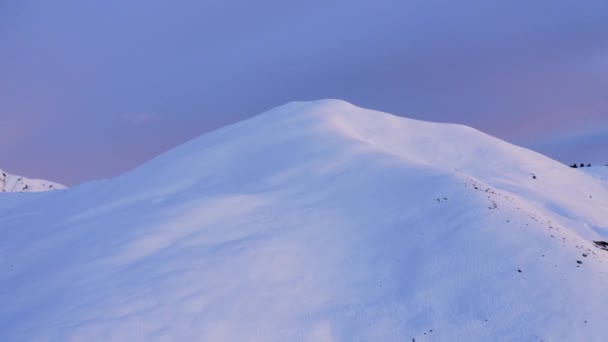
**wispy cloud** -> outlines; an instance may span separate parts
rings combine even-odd
[[[125,113],[120,116],[121,120],[133,125],[140,126],[159,123],[163,121],[163,119],[161,115],[154,113]]]

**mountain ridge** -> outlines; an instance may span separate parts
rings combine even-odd
[[[64,185],[57,183],[39,179],[30,179],[25,177],[13,175],[1,169],[0,170],[0,192],[6,193],[7,192],[40,192],[56,190],[67,189]]]

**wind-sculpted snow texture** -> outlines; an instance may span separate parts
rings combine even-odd
[[[65,189],[64,185],[43,180],[33,179],[29,179],[24,177],[12,175],[0,169],[0,193],[5,192],[41,192],[54,190]]]
[[[340,100],[290,103],[256,117],[197,138],[118,178],[90,183],[60,192],[0,196],[0,341],[509,341],[605,341],[608,318],[608,253],[593,241],[608,241],[608,184],[600,172],[572,169],[546,157],[463,126],[416,121],[356,107]]]

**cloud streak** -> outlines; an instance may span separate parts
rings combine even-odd
[[[120,119],[130,124],[137,126],[142,126],[159,123],[163,121],[160,115],[152,113],[127,113],[120,115]]]

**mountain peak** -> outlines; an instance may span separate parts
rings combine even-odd
[[[331,159],[365,153],[391,158],[396,162],[448,172],[456,170],[478,177],[497,175],[506,172],[528,175],[541,169],[563,169],[564,165],[537,153],[511,144],[469,127],[456,124],[427,122],[358,107],[342,100],[328,99],[308,102],[290,102],[248,119],[205,134],[165,153],[120,178],[134,177],[155,180],[159,183],[166,183],[164,175],[192,181],[204,179],[204,175],[212,169],[227,169],[221,172],[234,172],[234,162],[253,165],[262,160],[273,160],[272,156],[289,155],[291,159],[303,161],[327,157]]]
[[[31,179],[24,177],[10,174],[7,172],[0,169],[0,192],[42,192],[56,190],[65,189],[66,187],[58,183],[37,179]]]

